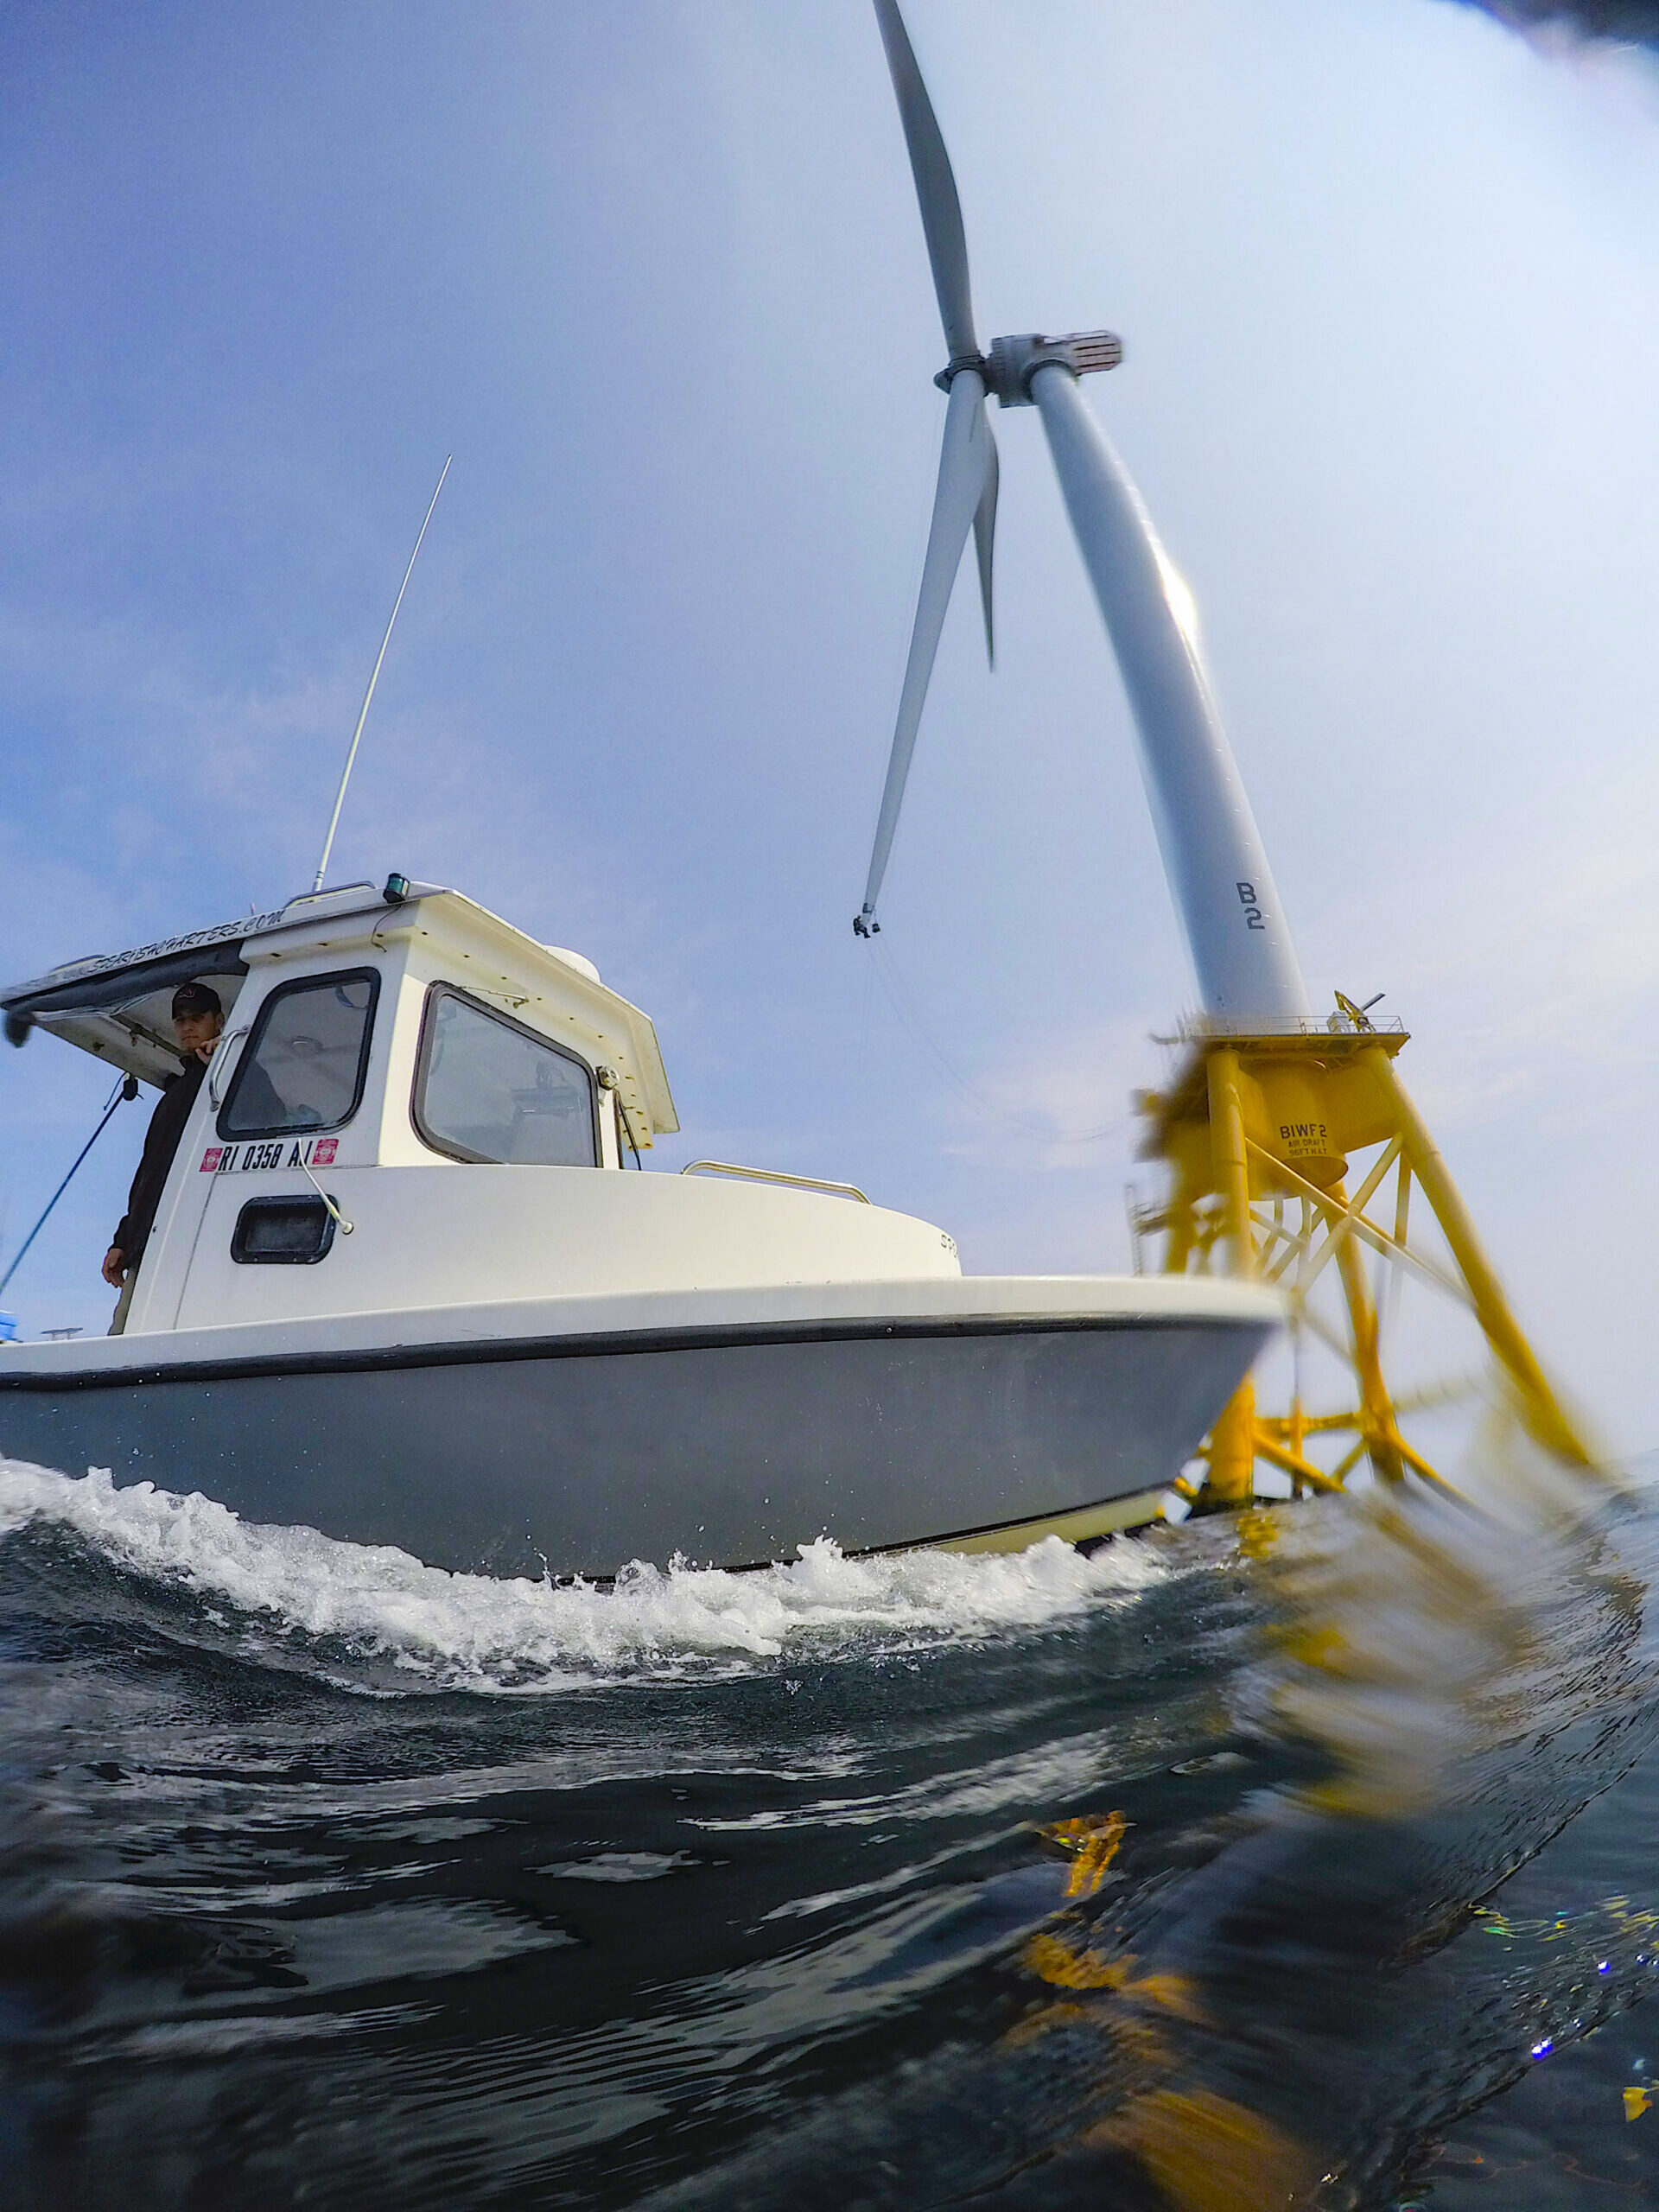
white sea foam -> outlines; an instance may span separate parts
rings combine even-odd
[[[794,1656],[827,1658],[855,1649],[878,1652],[1033,1629],[1140,1590],[1167,1571],[1147,1546],[1119,1540],[1087,1558],[1053,1537],[1019,1554],[967,1556],[931,1550],[849,1559],[827,1537],[804,1548],[796,1561],[737,1574],[675,1562],[664,1568],[635,1561],[608,1587],[505,1580],[436,1570],[396,1548],[340,1542],[309,1529],[253,1525],[199,1493],[181,1497],[143,1483],[117,1489],[106,1470],[78,1478],[0,1459],[0,1539],[37,1519],[70,1529],[122,1568],[232,1604],[265,1638],[319,1640],[390,1664],[423,1688],[535,1690],[642,1675],[669,1677]]]

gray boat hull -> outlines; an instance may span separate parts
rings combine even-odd
[[[418,1345],[155,1365],[49,1376],[0,1371],[0,1453],[78,1475],[92,1465],[176,1492],[202,1491],[251,1522],[307,1525],[338,1539],[396,1545],[433,1566],[499,1574],[610,1574],[631,1560],[691,1559],[732,1567],[793,1556],[797,1546],[827,1532],[849,1553],[957,1539],[1109,1505],[1166,1485],[1200,1440],[1268,1332],[1260,1321],[1139,1317],[1082,1319],[887,1321]]]

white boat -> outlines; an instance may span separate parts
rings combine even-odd
[[[401,1547],[432,1565],[502,1573],[610,1574],[632,1558],[755,1565],[827,1533],[852,1552],[932,1543],[1010,1550],[1052,1533],[1079,1541],[1147,1519],[1280,1318],[1271,1294],[1223,1279],[963,1276],[951,1236],[836,1184],[709,1161],[671,1173],[637,1172],[656,1138],[678,1126],[652,1023],[575,953],[542,945],[454,892],[391,876],[164,943],[73,963],[0,994],[11,1041],[47,1031],[153,1084],[178,1071],[168,1015],[178,984],[206,981],[225,1005],[226,1026],[181,1141],[137,1277],[123,1335],[0,1348],[0,1454],[210,1496],[248,1519]]]

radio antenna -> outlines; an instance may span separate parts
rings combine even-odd
[[[447,457],[416,541],[375,661],[344,766],[313,887],[314,894],[321,889],[351,772],[390,639],[416,559],[452,460],[452,455]]]

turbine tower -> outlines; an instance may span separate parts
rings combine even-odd
[[[896,0],[874,0],[908,150],[949,358],[934,380],[948,395],[938,478],[918,604],[863,901],[853,927],[867,939],[880,931],[876,912],[948,601],[972,525],[988,652],[993,642],[992,570],[1000,466],[987,404],[1038,408],[1076,539],[1119,664],[1165,871],[1195,972],[1203,1014],[1183,1033],[1184,1057],[1163,1092],[1138,1096],[1147,1131],[1142,1152],[1169,1171],[1167,1198],[1135,1214],[1135,1239],[1161,1237],[1165,1271],[1206,1268],[1219,1248],[1234,1271],[1283,1286],[1295,1335],[1311,1329],[1351,1368],[1357,1401],[1351,1411],[1309,1416],[1297,1390],[1285,1416],[1259,1418],[1249,1381],[1222,1414],[1206,1448],[1208,1503],[1248,1503],[1258,1459],[1276,1466],[1300,1490],[1335,1488],[1363,1455],[1382,1478],[1444,1479],[1405,1440],[1382,1365],[1382,1306],[1361,1262],[1364,1246],[1446,1290],[1472,1310],[1527,1429],[1558,1459],[1585,1465],[1590,1457],[1516,1322],[1433,1140],[1400,1084],[1393,1062],[1408,1039],[1398,1023],[1378,1028],[1341,993],[1333,1016],[1314,1019],[1262,838],[1209,686],[1185,592],[1132,481],[1084,399],[1079,378],[1118,365],[1123,346],[1112,333],[1001,336],[982,352],[974,323],[964,227],[950,162]],[[1433,1209],[1451,1260],[1429,1259],[1407,1239],[1413,1179]],[[1309,1295],[1332,1262],[1345,1313],[1339,1338],[1309,1306]],[[1333,1469],[1309,1456],[1310,1436],[1352,1430],[1353,1446]],[[1381,1147],[1351,1201],[1345,1192],[1350,1154]],[[1392,1232],[1364,1211],[1393,1176]]]

